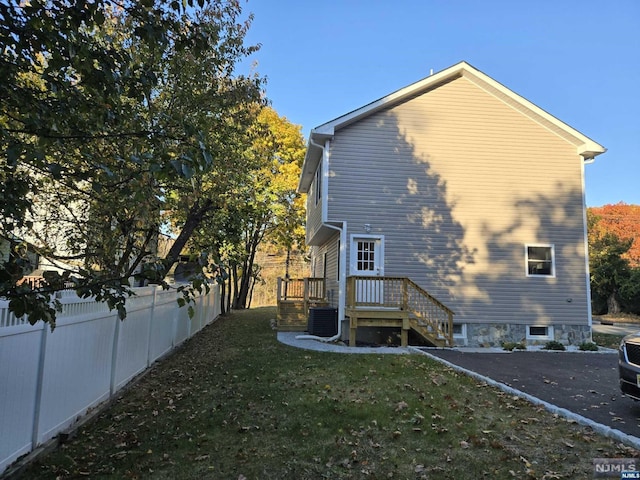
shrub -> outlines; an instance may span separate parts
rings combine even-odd
[[[552,350],[563,351],[567,348],[561,343],[557,341],[548,341],[543,348],[545,350]]]
[[[526,346],[524,343],[520,342],[519,343],[513,342],[501,342],[501,345],[504,350],[509,351],[513,351],[514,349],[521,350],[526,350]]]
[[[582,342],[579,346],[579,350],[584,351],[598,351],[598,347],[596,343],[592,342]]]

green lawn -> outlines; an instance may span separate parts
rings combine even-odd
[[[593,342],[600,346],[613,349],[618,349],[622,338],[624,337],[624,335],[610,334],[592,332]]]
[[[231,314],[214,323],[158,365],[112,405],[51,454],[40,458],[25,472],[23,478],[36,478],[262,479],[415,479],[592,478],[592,458],[634,456],[639,453],[507,394],[444,367],[423,355],[348,355],[300,350],[278,343],[269,321],[276,312],[272,307]]]

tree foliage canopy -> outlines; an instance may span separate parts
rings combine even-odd
[[[243,164],[255,167],[240,181],[236,181],[231,189],[218,198],[225,204],[210,221],[203,223],[193,239],[193,245],[197,250],[210,243],[216,244],[217,258],[226,265],[232,279],[233,300],[230,307],[239,309],[248,307],[252,285],[259,275],[259,267],[254,261],[258,247],[266,240],[287,250],[304,247],[304,197],[296,192],[301,167],[305,152],[304,140],[299,126],[293,124],[270,107],[260,108],[258,116],[248,131],[251,140],[242,154]],[[203,188],[215,188],[217,181],[208,175]]]
[[[592,226],[601,234],[608,232],[614,234],[619,238],[625,240],[631,240],[631,246],[623,257],[629,260],[631,266],[636,267],[640,267],[640,205],[632,205],[622,202],[615,204],[611,204],[600,207],[591,207],[587,210],[599,220]]]
[[[602,207],[598,209],[590,208],[587,213],[588,225],[589,259],[591,281],[592,301],[595,312],[616,314],[622,311],[633,313],[640,313],[640,289],[637,284],[640,277],[640,268],[631,262],[629,253],[634,243],[635,236],[631,235],[628,228],[623,228],[620,222],[615,222],[612,212],[602,217],[597,212],[610,212],[608,208]]]
[[[56,320],[51,301],[55,292],[71,284],[81,296],[94,296],[125,315],[124,303],[133,279],[161,283],[194,231],[221,204],[216,199],[230,183],[250,169],[239,155],[247,146],[246,130],[253,124],[262,102],[261,77],[236,75],[236,64],[258,48],[243,44],[252,17],[242,20],[240,4],[235,0],[195,1],[33,0],[0,4],[0,188],[0,232],[5,250],[0,268],[0,295],[10,300],[10,307],[17,315],[28,314],[31,322]],[[163,227],[166,210],[181,208],[184,214],[173,216],[177,240],[165,258],[157,258],[157,234]],[[35,254],[57,266],[38,287],[18,282],[33,263]],[[204,177],[220,179],[218,189],[205,198],[198,187]]]

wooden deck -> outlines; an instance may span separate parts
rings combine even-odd
[[[408,345],[408,330],[413,330],[428,342],[436,346],[453,346],[453,312],[410,279],[404,277],[352,276],[347,279],[345,318],[349,318],[349,344],[355,347],[358,327],[396,327],[400,329],[402,347]],[[328,306],[325,295],[324,278],[306,278],[304,279],[278,279],[278,308],[277,325],[279,330],[304,331],[307,327],[309,308],[317,306]]]
[[[277,289],[277,328],[281,331],[306,331],[309,313],[309,308],[329,306],[325,299],[325,286],[323,278],[288,279],[278,278]]]

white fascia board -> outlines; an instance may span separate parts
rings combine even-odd
[[[310,133],[307,143],[307,148],[301,171],[299,182],[297,189],[298,193],[308,193],[309,189],[314,178],[317,167],[322,158],[325,140],[333,138],[333,132],[329,135],[317,132],[314,128]]]

